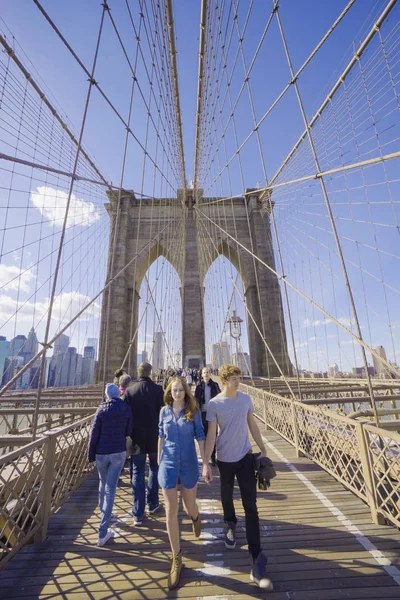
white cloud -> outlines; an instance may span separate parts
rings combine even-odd
[[[31,323],[33,316],[35,308],[35,304],[31,302],[26,302],[23,307],[21,302],[17,303],[17,301],[9,296],[2,294],[0,297],[0,322],[4,322],[13,317],[19,305],[21,308],[18,313],[17,318],[18,324],[22,324]],[[40,303],[36,303],[37,305]]]
[[[313,321],[307,318],[304,321],[304,326],[309,327],[307,326],[312,326],[316,327],[321,326],[326,326],[330,324],[335,322],[328,318],[321,320],[315,320]],[[347,328],[351,327],[352,323],[349,318],[345,317],[340,317],[336,320]]]
[[[45,186],[39,186],[36,191],[31,191],[31,199],[33,204],[41,213],[46,218],[55,226],[62,227],[68,198],[68,194],[61,190]],[[71,197],[67,227],[77,225],[86,226],[91,224],[100,219],[100,215],[97,211],[95,206],[92,202],[88,202],[76,197],[72,192]]]
[[[47,298],[42,302],[32,302],[28,301],[24,303],[18,302],[9,296],[4,294],[0,296],[0,322],[4,322],[14,318],[17,309],[19,309],[16,317],[18,326],[29,323],[37,322],[41,319],[46,317],[49,307],[49,299]],[[73,317],[89,302],[90,298],[82,294],[75,292],[65,292],[55,297],[53,308],[52,320],[54,326],[64,325]],[[99,317],[101,308],[99,304],[95,302],[78,320],[85,321],[90,319]]]
[[[308,342],[302,342],[304,343],[299,343],[295,344],[296,349],[303,348],[301,347],[306,347],[308,344]]]
[[[28,292],[30,289],[30,285],[35,276],[34,269],[20,269],[19,267],[10,265],[0,264],[0,289],[4,291],[15,291],[19,289],[23,292]]]
[[[319,320],[311,321],[309,318],[305,319],[304,324],[307,328],[309,326],[313,326],[317,327],[323,325],[323,326],[327,325],[332,322],[330,319]]]
[[[349,318],[343,317],[339,317],[338,320],[342,325],[348,328],[351,327],[352,324]]]
[[[54,301],[52,318],[57,321],[61,321],[62,323],[66,323],[86,305],[91,300],[88,296],[75,292],[64,292],[56,296]],[[95,302],[81,315],[80,320],[87,320],[99,317],[101,308],[99,304]]]

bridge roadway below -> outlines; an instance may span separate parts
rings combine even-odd
[[[214,480],[210,487],[202,481],[199,485],[198,494],[203,523],[203,533],[198,541],[192,536],[189,519],[181,513],[182,548],[185,566],[179,588],[170,592],[165,588],[170,564],[170,550],[166,530],[164,509],[146,519],[142,528],[134,527],[130,516],[131,496],[128,468],[123,471],[114,508],[120,520],[115,527],[117,536],[100,549],[96,546],[99,512],[97,506],[97,476],[92,476],[50,521],[48,537],[42,545],[25,547],[1,572],[0,598],[6,600],[16,599],[119,600],[178,598],[225,600],[234,597],[238,599],[267,598],[271,600],[400,599],[400,534],[394,527],[374,525],[371,521],[369,507],[309,459],[295,457],[294,449],[275,432],[262,430],[268,441],[268,452],[274,462],[278,475],[268,492],[258,492],[258,500],[263,548],[268,557],[268,572],[274,583],[274,591],[268,594],[249,582],[250,563],[246,547],[243,512],[237,487],[235,487],[235,504],[238,516],[238,544],[234,552],[225,548],[223,540],[223,525],[219,493],[218,470],[214,468]]]

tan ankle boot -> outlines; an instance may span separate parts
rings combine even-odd
[[[180,552],[172,557],[171,568],[170,573],[168,579],[168,587],[170,590],[174,589],[178,586],[180,579],[181,572],[183,568],[182,557],[182,553],[180,549]]]
[[[196,538],[199,538],[201,533],[202,525],[199,511],[198,514],[197,519],[192,519],[192,530]]]

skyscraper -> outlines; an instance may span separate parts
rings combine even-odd
[[[382,361],[377,358],[374,355],[372,356],[375,373],[379,378],[388,378],[391,376],[389,370],[386,365],[383,364]],[[384,347],[380,345],[375,348],[375,352],[382,358],[387,361],[386,353]]]
[[[228,343],[226,341],[222,341],[212,345],[211,352],[211,362],[213,367],[216,368],[220,367],[221,365],[229,363],[231,359],[230,356],[230,351]]]
[[[94,349],[94,359],[97,360],[98,344],[98,339],[96,338],[88,338],[87,341],[87,347],[93,347]]]
[[[10,350],[10,342],[6,340],[6,336],[0,336],[0,383],[2,383],[2,379],[5,367],[6,367],[6,363],[8,363],[9,354]]]
[[[96,351],[95,347],[91,346],[85,346],[84,349],[84,356],[83,354],[84,359],[91,359],[95,360],[96,356]]]
[[[24,364],[24,359],[23,352],[27,339],[25,335],[18,335],[10,341],[9,357],[6,360],[2,382],[4,384],[8,383],[18,372]],[[21,383],[16,382],[19,386],[17,389],[21,389]],[[16,386],[14,383],[11,389],[16,389]]]
[[[153,360],[153,370],[160,369],[164,369],[164,340],[163,333],[160,331],[155,333],[154,341]]]
[[[67,377],[64,372],[67,367],[66,363],[67,361],[66,356],[69,344],[69,337],[63,334],[54,342],[53,355],[50,362],[47,385],[50,387],[66,385],[65,381]],[[63,383],[60,383],[62,379]]]
[[[246,352],[240,351],[242,352],[238,352],[238,354],[234,353],[232,355],[232,362],[240,368],[242,376],[249,376],[250,374],[250,358],[248,353]]]

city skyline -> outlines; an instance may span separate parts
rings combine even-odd
[[[97,338],[88,338],[93,345],[84,345],[83,354],[79,353],[75,347],[70,346],[70,337],[62,333],[46,358],[46,367],[43,382],[43,387],[62,387],[66,386],[90,384],[94,383],[96,363],[96,356],[98,342]],[[0,381],[2,385],[7,384],[19,371],[29,361],[38,353],[39,343],[35,331],[32,326],[27,337],[23,334],[18,334],[9,341],[4,336],[0,336]],[[16,381],[11,389],[34,389],[38,387],[40,367],[40,357]]]

